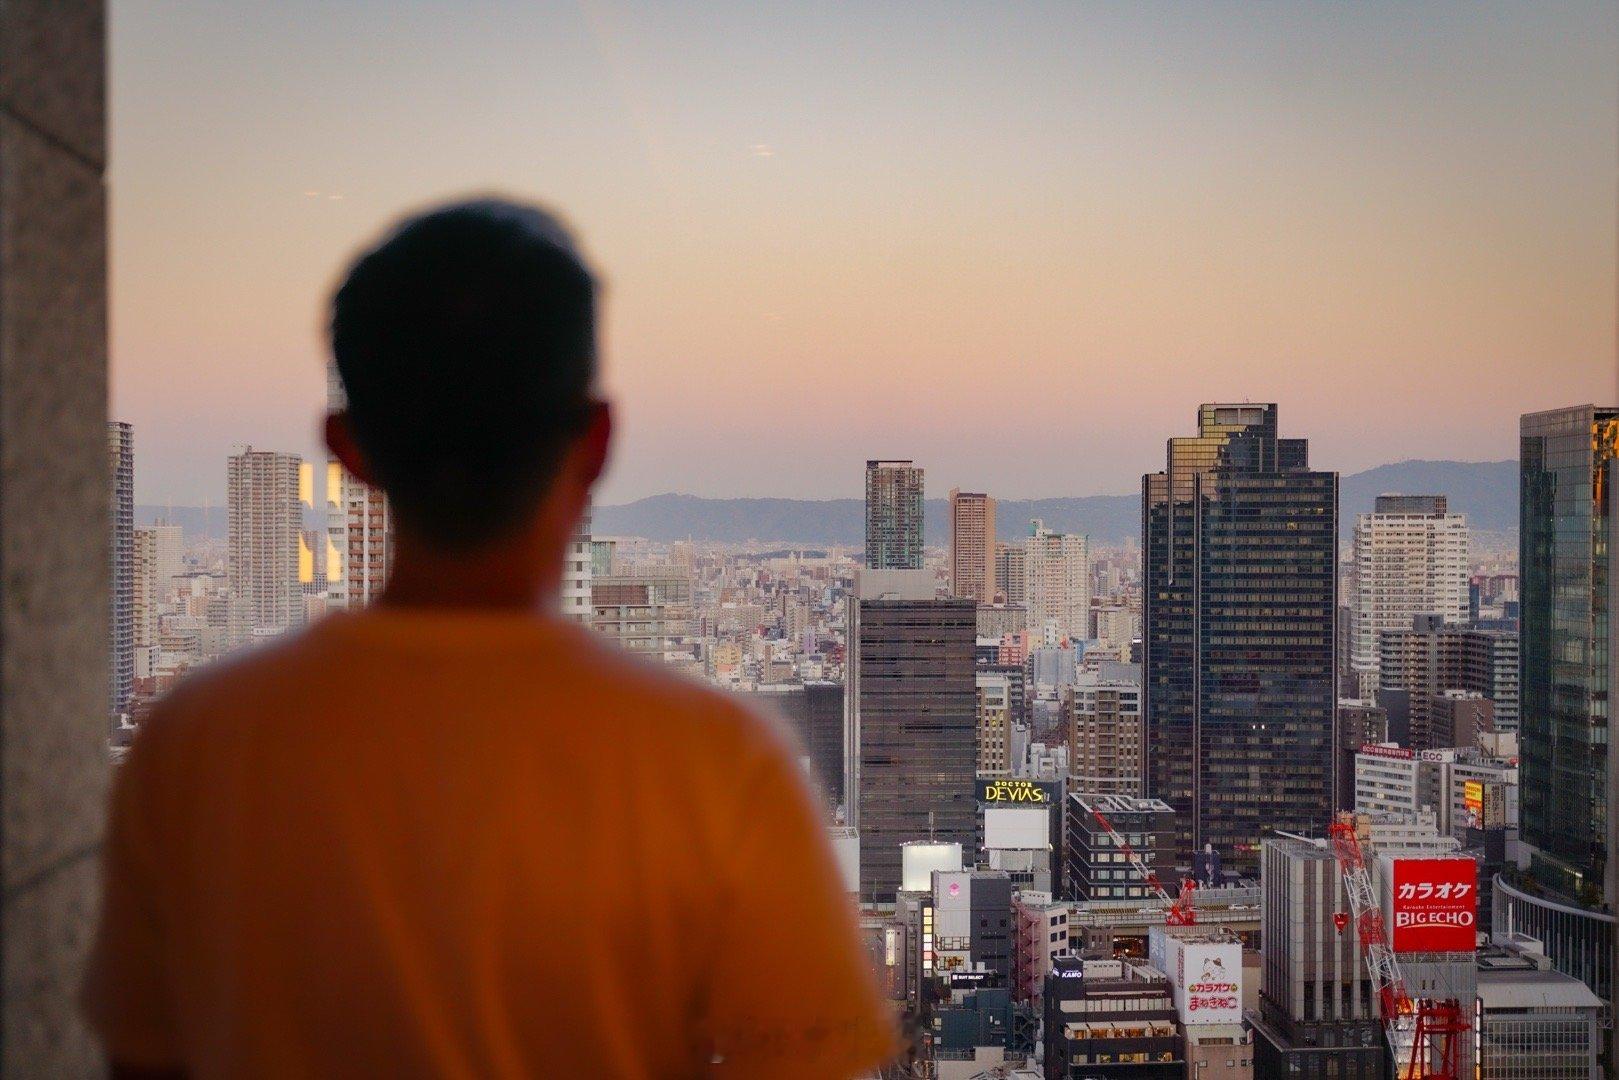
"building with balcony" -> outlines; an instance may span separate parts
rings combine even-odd
[[[1149,966],[1120,960],[1062,957],[1055,960],[1046,980],[1042,1000],[1044,1023],[1044,1067],[1046,1080],[1086,1080],[1093,1077],[1116,1077],[1134,1080],[1184,1080],[1187,1072],[1183,1036],[1167,977]]]

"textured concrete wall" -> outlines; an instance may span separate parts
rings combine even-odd
[[[75,1014],[74,997],[95,908],[96,869],[107,774],[106,721],[108,557],[106,419],[105,29],[103,0],[0,0],[0,866],[4,866],[0,950],[3,955],[3,1042],[0,1046],[0,1074],[22,1077],[95,1075],[98,1054]]]

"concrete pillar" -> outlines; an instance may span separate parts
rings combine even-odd
[[[74,998],[93,920],[107,775],[108,545],[105,126],[104,0],[3,0],[0,4],[0,863],[3,867],[0,955],[3,966],[3,1033],[0,1074],[20,1077],[97,1075],[99,1054],[77,1017]]]

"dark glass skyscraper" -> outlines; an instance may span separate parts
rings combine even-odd
[[[1524,415],[1520,425],[1520,729],[1522,838],[1533,850],[1532,871],[1545,883],[1570,896],[1593,900],[1602,898],[1609,861],[1608,790],[1612,482],[1619,477],[1619,409],[1585,406]]]
[[[934,598],[933,575],[924,571],[877,571],[861,570],[850,606],[845,718],[845,795],[849,824],[860,830],[860,897],[867,902],[892,900],[901,880],[901,843],[931,839],[961,844],[968,853],[976,846],[976,604],[972,599]]]
[[[921,569],[923,553],[923,470],[910,461],[868,460],[866,464],[865,508],[865,565],[872,569]]]
[[[1198,436],[1169,440],[1167,470],[1143,477],[1144,599],[1144,689],[1148,753],[1148,794],[1168,802],[1177,813],[1169,853],[1176,865],[1189,865],[1192,852],[1209,843],[1238,873],[1257,876],[1261,840],[1271,829],[1317,833],[1326,826],[1334,802],[1338,474],[1309,470],[1306,440],[1277,438],[1277,408],[1271,404],[1207,404],[1200,407]]]

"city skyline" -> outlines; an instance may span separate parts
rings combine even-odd
[[[454,193],[498,188],[552,202],[573,222],[606,281],[605,372],[624,435],[600,502],[681,490],[713,496],[849,494],[858,459],[844,448],[921,459],[943,481],[1006,498],[1127,491],[1189,410],[1207,399],[1278,401],[1315,440],[1321,464],[1345,472],[1406,458],[1510,459],[1518,412],[1614,397],[1614,114],[1609,7],[1361,8],[1353,20],[1330,8],[1082,8],[1024,5],[939,19],[860,6],[827,13],[599,4],[551,9],[381,15],[380,9],[112,12],[113,410],[144,433],[139,502],[219,499],[218,461],[239,441],[319,459],[315,425],[324,401],[322,303],[345,261],[399,212]],[[1018,406],[986,412],[986,388]]]

